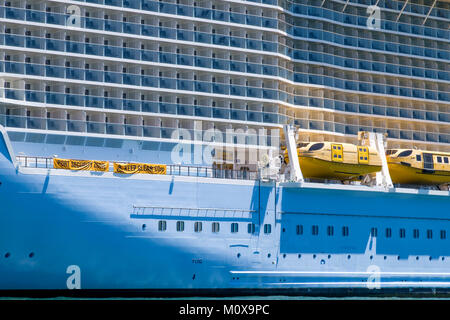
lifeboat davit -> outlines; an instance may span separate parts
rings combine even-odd
[[[450,184],[450,153],[408,149],[389,149],[385,151],[389,170],[393,183],[404,184],[416,184],[418,185],[431,184],[435,185]]]
[[[334,180],[362,180],[365,175],[377,172],[381,170],[381,159],[378,153],[374,148],[367,146],[362,146],[346,143],[322,142],[312,142],[310,143],[302,143],[298,145],[297,152],[302,173],[305,178],[312,178]],[[287,149],[285,152],[285,162],[288,163]]]

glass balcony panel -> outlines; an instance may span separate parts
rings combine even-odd
[[[176,79],[164,78],[159,78],[159,87],[161,88],[172,89],[176,89]]]
[[[123,74],[123,76],[122,83],[125,84],[130,85],[134,85],[139,86],[140,84],[140,79],[141,79],[140,75],[132,74]]]
[[[257,26],[261,26],[262,22],[261,17],[249,15],[246,15],[246,24],[249,25]]]
[[[246,70],[246,64],[245,62],[231,61],[230,66],[230,70],[232,71],[241,72],[245,72]]]
[[[85,70],[85,80],[90,81],[103,81],[103,72],[98,70]]]
[[[212,108],[213,110],[213,117],[215,118],[226,119],[230,119],[230,109],[218,108]]]
[[[141,60],[146,61],[158,62],[159,60],[159,53],[155,51],[153,51],[141,50]]]
[[[123,23],[123,32],[128,34],[132,34],[139,35],[141,29],[139,24],[133,23]]]
[[[247,63],[247,72],[250,73],[261,74],[262,72],[262,65],[260,64]]]
[[[195,116],[202,117],[208,117],[208,118],[212,117],[212,108],[210,107],[195,106],[194,108],[195,110]]]
[[[160,52],[159,55],[159,62],[161,63],[176,64],[177,55],[173,53],[164,52]]]
[[[124,131],[125,135],[130,136],[141,136],[143,135],[142,128],[141,126],[133,125],[125,125],[124,127]]]
[[[65,41],[53,39],[46,39],[46,50],[63,51],[65,50]]]
[[[194,89],[194,81],[188,80],[177,80],[177,89],[180,90],[184,90],[193,91]]]
[[[85,46],[85,50],[86,54],[100,56],[104,55],[103,54],[103,50],[104,50],[102,45],[91,44],[87,44],[86,42]]]
[[[174,29],[161,27],[159,27],[159,36],[162,38],[172,39],[176,39],[177,35],[176,31],[178,30]]]
[[[38,11],[26,10],[26,21],[34,22],[45,23],[45,13],[40,11]]]
[[[46,66],[45,68],[47,77],[55,77],[64,78],[65,76],[65,69],[64,67],[52,66]]]
[[[26,120],[26,127],[30,129],[38,129],[45,130],[46,128],[46,119],[41,118],[27,117]]]
[[[84,80],[84,70],[75,68],[66,68],[66,73],[65,77],[68,79],[71,79]]]
[[[146,76],[141,76],[141,80],[142,86],[153,87],[158,87],[159,85],[159,79],[158,77]]]
[[[212,59],[212,67],[215,69],[225,70],[229,70],[230,68],[230,62],[226,60],[218,59]]]
[[[5,40],[5,44],[8,46],[24,47],[25,45],[25,37],[16,35],[5,34],[4,38]]]
[[[159,28],[157,27],[148,26],[144,25],[141,25],[141,35],[145,36],[154,37],[158,37],[159,35]]]
[[[177,105],[177,114],[180,115],[186,115],[193,116],[194,114],[194,109],[192,105]]]
[[[262,98],[262,89],[258,88],[247,88],[247,96],[249,97]]]
[[[262,42],[258,40],[250,39],[246,39],[246,45],[247,49],[256,50],[262,50]]]
[[[159,12],[163,13],[172,14],[177,14],[177,5],[175,4],[164,2],[160,2],[159,5]]]
[[[176,114],[177,112],[177,106],[176,104],[166,103],[160,103],[159,106],[160,113],[172,114]]]
[[[34,91],[26,90],[25,93],[25,99],[26,101],[35,102],[39,102],[44,103],[45,101],[45,96],[44,92],[38,91]]]
[[[83,18],[82,21],[84,20],[85,24],[85,27],[89,29],[104,30],[104,21],[103,19],[89,18]]]
[[[277,52],[277,44],[272,42],[262,41],[262,47],[264,51],[273,52]]]
[[[245,38],[230,37],[230,46],[234,47],[245,48]]]
[[[127,59],[140,60],[140,55],[141,51],[139,49],[129,48],[123,48],[123,52],[122,54],[124,59]]]
[[[264,121],[263,120],[263,114],[260,112],[252,111],[248,111],[247,114],[247,121],[260,122]]]
[[[25,20],[25,11],[24,9],[9,7],[4,7],[4,10],[5,18],[10,19],[21,20]]]
[[[35,64],[31,64],[27,63],[26,65],[25,63],[25,74],[30,75],[40,76],[44,76],[45,75],[45,71],[44,66]]]
[[[104,56],[110,57],[121,58],[122,58],[122,48],[118,47],[110,46],[104,46]]]
[[[92,96],[85,96],[84,98],[85,102],[85,106],[88,107],[99,108],[103,108],[104,99],[102,97]]]
[[[141,3],[142,10],[144,10],[158,12],[159,8],[159,3],[155,1],[146,0],[142,0]]]
[[[66,52],[77,53],[83,54],[84,52],[84,47],[81,43],[73,42],[66,42]]]
[[[110,109],[121,110],[122,110],[122,104],[123,106],[122,99],[116,98],[104,98],[104,108]]]
[[[70,94],[66,94],[65,97],[65,104],[67,105],[80,106],[84,106],[84,101],[83,96]]]
[[[140,112],[141,110],[141,101],[137,100],[130,100],[124,99],[123,102],[123,110],[133,111]]]
[[[26,117],[16,116],[7,115],[6,118],[6,125],[7,127],[11,127],[26,128]]]
[[[112,83],[116,83],[121,84],[122,82],[122,75],[121,73],[113,72],[104,72],[104,82]]]
[[[245,24],[246,20],[246,15],[232,12],[230,14],[230,22],[235,23],[241,24]]]
[[[218,45],[229,46],[229,37],[223,35],[213,34],[212,41],[213,39],[213,44]]]
[[[213,10],[212,17],[212,19],[216,20],[221,21],[227,22],[230,21],[230,13],[228,12],[223,11]]]
[[[105,20],[104,25],[104,29],[105,31],[114,32],[122,32],[122,22],[113,20]]]
[[[86,124],[88,133],[97,133],[104,134],[106,131],[106,124],[104,123],[91,122],[87,122]]]
[[[107,123],[105,124],[106,130],[106,134],[123,135],[124,135],[124,125],[122,124],[111,123]]]
[[[196,32],[195,35],[195,41],[198,42],[204,43],[211,44],[212,40],[212,35],[207,33]]]
[[[124,0],[123,3],[123,7],[128,8],[136,9],[140,9],[141,2],[140,1],[132,0]]]
[[[221,84],[217,83],[213,83],[212,85],[213,93],[222,94],[226,94],[227,96],[230,92],[229,85]]]
[[[161,138],[161,128],[159,127],[143,126],[143,135],[144,137],[148,137]]]
[[[210,58],[196,56],[194,60],[195,62],[195,66],[205,68],[211,68],[212,66],[212,59]]]
[[[210,93],[212,88],[212,87],[211,83],[207,82],[203,82],[197,81],[195,83],[195,91]]]
[[[192,17],[193,15],[193,11],[194,11],[192,7],[178,4],[177,7],[177,15],[187,16]]]
[[[194,8],[194,13],[195,17],[205,19],[211,19],[212,17],[212,10],[205,8],[201,8],[198,7]]]
[[[177,32],[177,38],[178,40],[187,41],[194,41],[194,32],[192,31],[178,29]]]
[[[245,110],[238,110],[232,109],[230,114],[231,118],[232,119],[234,120],[247,121],[247,111]]]
[[[155,102],[143,101],[141,104],[142,112],[159,113],[159,103]]]

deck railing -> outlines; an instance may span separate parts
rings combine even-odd
[[[216,169],[211,167],[201,166],[192,166],[169,164],[171,165],[167,165],[167,175],[184,176],[227,179],[250,180],[257,180],[259,176],[258,172],[254,171],[234,170],[228,170]],[[21,167],[34,168],[40,168],[53,169],[53,158],[49,157],[18,156],[17,156],[16,158]],[[113,172],[113,161],[110,161],[109,172]],[[128,162],[119,162],[123,164]]]

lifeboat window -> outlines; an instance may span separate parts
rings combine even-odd
[[[317,225],[313,225],[312,228],[312,235],[318,235],[318,233],[319,229]]]
[[[406,157],[411,155],[412,154],[412,150],[404,150],[406,151],[402,151],[397,157]]]
[[[219,232],[220,228],[220,226],[218,222],[213,222],[212,225],[212,232],[215,233]]]
[[[232,223],[231,226],[231,232],[233,233],[237,233],[238,231],[238,223]]]
[[[440,163],[442,163],[442,157],[438,156],[437,158],[437,162]]]
[[[416,161],[421,162],[421,155],[419,154],[417,155],[416,156]]]
[[[265,224],[264,227],[264,233],[266,234],[270,234],[271,232],[271,224]]]
[[[389,155],[394,154],[398,151],[394,149],[390,149],[392,150],[387,150],[386,153],[386,155]]]
[[[194,231],[197,232],[201,232],[202,230],[202,222],[195,222],[194,225]]]
[[[316,151],[322,149],[324,147],[324,143],[316,143],[312,145],[308,150],[309,151]]]
[[[179,232],[183,232],[184,230],[184,221],[177,221],[176,226],[177,231]]]
[[[400,238],[405,238],[406,234],[406,230],[403,228],[401,228],[400,231]]]
[[[442,239],[446,239],[446,231],[445,230],[441,230],[440,233],[441,240]]]
[[[256,230],[255,225],[254,223],[249,223],[248,226],[248,233],[251,234],[255,233]]]
[[[302,235],[303,233],[303,226],[301,225],[297,225],[296,227],[296,231],[297,235]]]
[[[419,238],[419,230],[418,229],[414,229],[413,232],[413,238]]]
[[[448,164],[449,162],[449,161],[448,157],[444,157],[443,160],[444,158],[444,163]]]

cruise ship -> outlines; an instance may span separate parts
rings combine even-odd
[[[423,292],[450,291],[450,167],[450,1],[444,0],[169,0],[0,0],[0,293],[59,290],[65,294],[86,290],[163,292],[182,295],[199,294],[347,293]],[[314,150],[328,155],[320,161],[301,157],[315,156]],[[346,159],[350,144],[355,163],[345,164]]]

